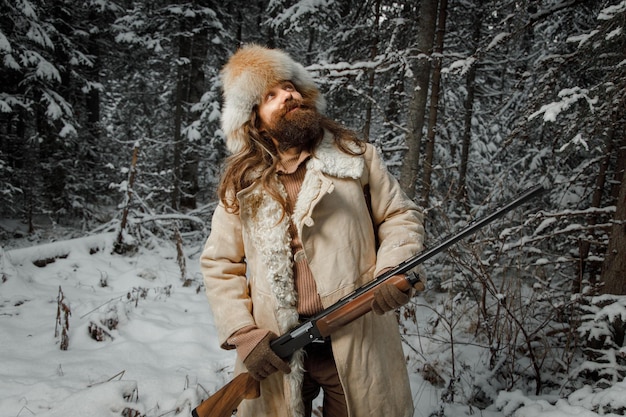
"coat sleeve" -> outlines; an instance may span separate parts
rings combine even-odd
[[[227,339],[238,330],[256,324],[251,314],[252,306],[246,274],[246,267],[241,223],[238,215],[227,212],[220,203],[213,214],[211,232],[207,240],[200,258],[200,264],[207,296],[214,318],[220,345],[227,350],[235,347],[228,344]]]
[[[388,171],[376,149],[372,146],[368,145],[365,155],[368,173],[371,213],[379,244],[377,252],[376,276],[388,269],[394,267],[422,250],[424,237],[423,214],[416,204],[408,198],[393,175]],[[419,267],[416,272],[420,274],[421,279],[425,282],[425,275]]]

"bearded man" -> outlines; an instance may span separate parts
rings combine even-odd
[[[241,402],[237,415],[247,417],[273,416],[310,417],[313,400],[323,391],[323,417],[412,416],[413,410],[411,392],[394,309],[409,301],[410,295],[384,283],[371,304],[375,314],[366,314],[335,332],[327,339],[296,352],[287,363],[270,350],[270,341],[293,328],[304,318],[313,316],[382,273],[422,250],[423,234],[422,215],[415,204],[406,197],[372,145],[359,140],[356,134],[324,116],[325,102],[310,74],[283,51],[249,44],[235,53],[221,71],[223,90],[222,127],[230,155],[218,189],[219,203],[212,218],[212,228],[201,256],[201,268],[221,347],[237,351],[236,373],[247,371],[261,383],[261,397]]]

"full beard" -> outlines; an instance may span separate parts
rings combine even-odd
[[[315,109],[302,102],[295,102],[285,108],[283,112],[274,117],[270,126],[267,127],[267,132],[278,142],[278,150],[282,152],[288,149],[294,148],[301,149],[312,149],[321,138],[323,134],[322,122],[322,117]],[[295,111],[289,112],[295,108]]]

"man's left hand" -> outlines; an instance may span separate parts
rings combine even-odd
[[[410,294],[400,291],[398,288],[391,284],[383,283],[374,291],[374,298],[371,305],[373,312],[378,315],[382,315],[387,312],[395,309],[407,303],[410,299]]]

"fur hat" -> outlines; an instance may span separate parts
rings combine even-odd
[[[222,111],[221,121],[222,129],[226,137],[227,148],[233,153],[241,151],[247,140],[242,127],[249,120],[254,106],[260,103],[263,94],[270,88],[282,81],[289,80],[303,97],[312,99],[318,111],[323,113],[327,105],[314,82],[312,77],[301,64],[294,61],[288,54],[281,50],[267,48],[253,44],[240,48],[228,61],[221,72],[224,101]]]

